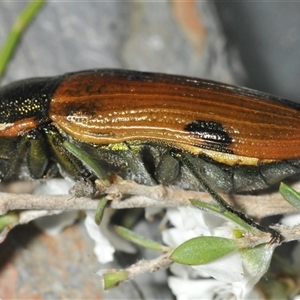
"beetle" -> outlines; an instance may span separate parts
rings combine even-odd
[[[103,170],[117,174],[125,179],[132,179],[139,183],[149,185],[161,184],[178,186],[185,189],[202,189],[199,177],[208,182],[212,189],[218,192],[234,193],[264,189],[277,183],[287,177],[300,172],[300,105],[295,103],[246,88],[241,88],[206,80],[182,76],[112,69],[100,69],[69,73],[61,76],[26,79],[9,84],[0,88],[0,180],[5,181],[26,177],[39,178],[66,176],[76,178],[93,175],[93,171],[84,163],[64,147],[64,141],[70,142],[96,161]],[[174,152],[183,154],[185,159],[178,159]]]
[[[237,215],[249,224],[272,234],[270,243],[283,241],[281,235],[273,229],[260,226],[241,213],[237,212],[220,197],[219,192],[234,193],[262,190],[273,185],[286,178],[300,172],[300,104],[253,90],[190,77],[114,69],[98,69],[71,73],[60,76],[25,79],[0,87],[0,181],[6,181],[31,177],[36,179],[63,176],[79,179],[88,177],[96,179],[100,173],[96,169],[108,174],[115,174],[125,179],[130,179],[142,184],[151,185],[159,184],[172,185],[185,189],[204,190],[226,210]],[[91,164],[84,157],[88,157]]]

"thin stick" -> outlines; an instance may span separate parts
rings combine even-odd
[[[190,206],[190,199],[198,199],[209,204],[216,204],[207,193],[201,192],[175,189],[171,187],[157,186],[146,186],[130,181],[125,180],[107,187],[102,187],[102,194],[107,194],[108,200],[112,200],[109,207],[116,209],[120,209],[142,207],[159,207],[163,208],[170,207],[175,207]],[[5,214],[7,211],[16,210],[79,210],[96,209],[99,201],[95,199],[80,197],[73,197],[69,195],[36,195],[26,194],[0,193],[0,214]],[[228,203],[232,205],[236,205],[241,208],[243,212],[252,217],[259,219],[263,217],[279,214],[291,213],[297,211],[289,203],[285,201],[279,193],[264,195],[235,195],[231,197],[229,195],[221,194]]]

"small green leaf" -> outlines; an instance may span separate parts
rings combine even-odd
[[[1,231],[7,226],[11,226],[17,223],[19,219],[19,215],[15,212],[8,212],[7,214],[0,216],[0,231]]]
[[[76,157],[83,162],[90,168],[91,168],[96,175],[101,181],[103,185],[108,186],[110,185],[107,174],[102,170],[98,163],[94,160],[87,154],[81,149],[74,144],[67,141],[63,141],[63,147],[69,151]]]
[[[298,210],[300,210],[300,194],[295,190],[287,185],[281,182],[279,190],[281,195],[282,195],[285,200]]]
[[[117,272],[103,274],[104,285],[104,289],[107,290],[115,287],[119,285],[120,283],[128,278],[129,272],[124,270],[122,271],[115,271]]]
[[[154,250],[162,251],[164,252],[170,250],[169,248],[162,245],[152,240],[146,238],[135,233],[128,229],[121,226],[116,226],[114,227],[117,233],[124,238],[134,243],[149,249]]]
[[[232,231],[232,233],[235,239],[239,239],[243,237],[243,234],[244,232],[238,228],[234,228]]]
[[[37,1],[31,1],[20,14],[14,23],[0,51],[0,76],[1,78],[11,57],[24,31],[34,18],[45,2],[44,0]]]
[[[233,251],[237,250],[239,248],[237,242],[234,240],[225,238],[217,237],[212,237],[205,236],[203,237],[198,237],[191,239],[180,245],[174,250],[170,257],[170,259],[178,263],[189,265],[198,265],[207,263],[218,259]]]
[[[99,201],[98,205],[96,209],[95,217],[95,221],[98,226],[100,225],[102,220],[105,208],[108,200],[107,199],[105,195],[104,197],[102,197]]]
[[[224,218],[226,218],[232,221],[246,230],[250,231],[254,231],[258,230],[256,228],[251,226],[236,214],[234,214],[228,211],[224,210],[224,208],[216,205],[212,205],[196,199],[191,199],[190,201],[192,205],[198,208],[203,210],[210,211]]]

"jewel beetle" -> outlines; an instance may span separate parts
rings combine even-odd
[[[173,185],[186,189],[202,189],[199,178],[206,181],[212,189],[218,192],[234,193],[264,189],[287,177],[300,172],[300,105],[295,103],[246,88],[241,88],[206,80],[182,76],[112,69],[101,69],[69,73],[61,76],[26,79],[0,87],[0,180],[5,181],[28,177],[41,178],[60,176],[68,176],[74,178],[93,176],[93,170],[64,147],[64,141],[68,141],[94,160],[106,172],[114,173],[125,179],[131,179],[141,184],[152,185],[158,184]],[[185,156],[179,160],[175,153]]]

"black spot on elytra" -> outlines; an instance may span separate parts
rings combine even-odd
[[[185,130],[199,137],[203,141],[207,144],[201,144],[200,147],[223,152],[230,152],[232,151],[225,148],[232,143],[232,139],[224,129],[222,125],[219,123],[212,121],[195,120],[185,126]]]

